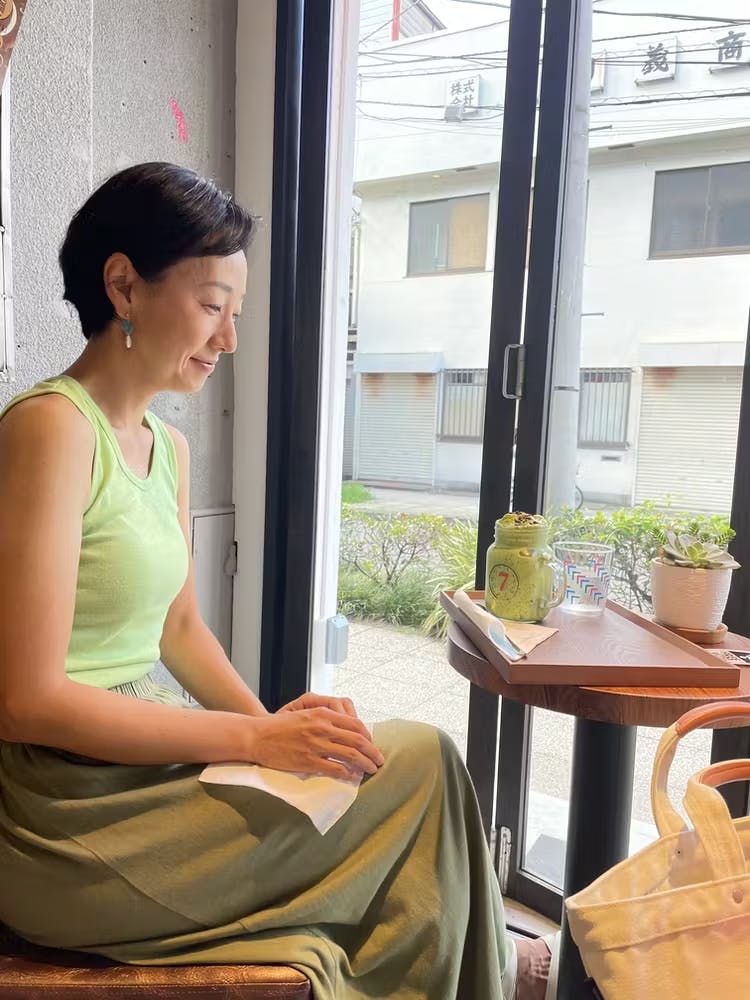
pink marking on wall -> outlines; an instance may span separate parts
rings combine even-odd
[[[174,117],[177,124],[179,142],[187,143],[188,139],[185,115],[174,98],[171,98],[169,103]]]

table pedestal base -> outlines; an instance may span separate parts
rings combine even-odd
[[[598,877],[628,855],[637,727],[590,721],[578,718],[576,722],[567,838],[564,895],[569,896],[586,887]],[[587,977],[576,946],[572,940],[563,914],[558,1000],[580,1000],[588,995],[584,983]]]

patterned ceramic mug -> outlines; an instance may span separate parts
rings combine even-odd
[[[614,550],[612,546],[587,542],[563,541],[555,544],[555,553],[559,561],[563,564],[565,576],[565,594],[560,608],[571,613],[583,615],[599,615],[605,610],[610,584],[613,554]]]

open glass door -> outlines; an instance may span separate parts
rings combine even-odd
[[[666,8],[663,15],[616,16],[622,6],[606,1],[573,9],[571,58],[566,76],[570,111],[564,119],[542,84],[535,196],[560,162],[558,256],[550,319],[526,365],[538,368],[544,403],[528,421],[521,403],[514,508],[542,510],[552,521],[554,539],[613,545],[612,597],[638,612],[653,613],[649,567],[669,525],[725,545],[733,528],[747,533],[748,482],[735,463],[739,430],[750,416],[747,403],[741,420],[748,300],[742,289],[750,240],[750,186],[750,152],[742,131],[750,120],[750,100],[737,92],[725,64],[728,26],[697,19],[704,9]],[[501,880],[511,896],[556,919],[561,911],[574,728],[573,718],[504,702],[502,708],[497,815]],[[747,755],[747,731],[729,735],[695,732],[681,747],[672,774],[674,801],[681,801],[687,777],[717,758]],[[631,853],[655,838],[649,796],[650,772],[661,729],[638,729],[630,833]],[[533,285],[544,266],[537,255],[551,237],[549,220],[535,210],[532,226],[526,335],[535,336]],[[742,595],[745,573],[737,575],[727,623],[743,632]],[[556,145],[543,123],[549,114],[566,124],[567,138]],[[729,798],[735,812],[746,810],[746,790],[738,789]],[[547,38],[564,4],[547,4]],[[720,105],[723,125],[711,117]]]

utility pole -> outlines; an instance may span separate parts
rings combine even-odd
[[[573,506],[577,461],[584,251],[585,247],[588,176],[590,83],[591,15],[580,17],[576,43],[575,79],[570,120],[569,160],[566,173],[557,295],[556,299],[555,342],[552,365],[545,508],[551,511],[564,506]]]
[[[400,37],[401,0],[393,0],[392,32],[391,37],[394,42],[399,41]]]

